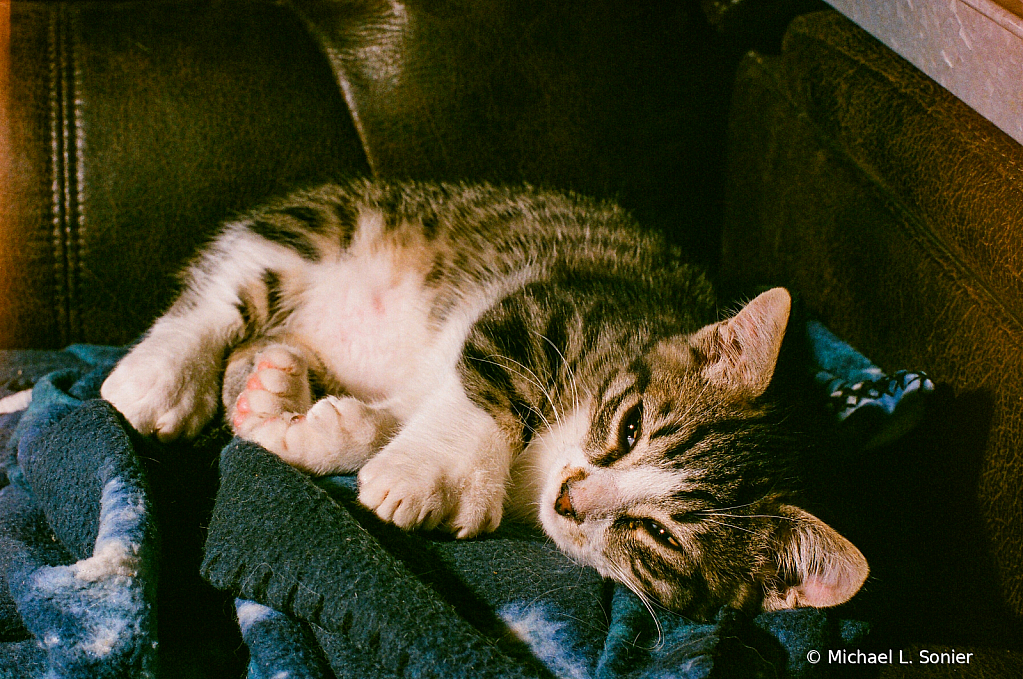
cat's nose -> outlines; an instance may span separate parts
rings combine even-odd
[[[560,515],[579,523],[580,521],[572,504],[571,497],[571,489],[568,481],[565,481],[561,486],[559,494],[554,504],[555,511]]]

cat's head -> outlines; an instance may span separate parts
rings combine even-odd
[[[790,313],[791,299],[784,289],[774,289],[759,296],[729,320],[659,342],[631,364],[610,374],[592,401],[534,443],[542,450],[548,474],[540,490],[539,518],[547,533],[571,556],[673,610],[700,619],[723,605],[770,610],[803,606],[825,607],[843,603],[857,593],[868,573],[867,563],[857,548],[822,521],[792,503],[796,453],[806,443],[797,439],[786,421],[792,414],[770,389]]]

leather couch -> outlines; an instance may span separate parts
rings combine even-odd
[[[353,173],[420,179],[528,182],[618,198],[646,220],[675,234],[698,259],[709,260],[718,250],[718,222],[722,152],[731,68],[696,5],[663,0],[634,6],[611,2],[386,2],[382,0],[294,0],[290,2],[161,0],[154,2],[17,2],[12,3],[11,91],[8,115],[8,173],[2,193],[3,243],[0,254],[0,347],[55,348],[74,342],[123,344],[132,340],[167,306],[173,291],[173,275],[222,219],[290,188]]]
[[[649,223],[668,232],[698,260],[713,263],[720,246],[721,185],[727,107],[737,52],[724,46],[696,3],[667,0],[630,4],[601,0],[391,1],[379,0],[144,0],[116,2],[14,1],[10,7],[10,89],[0,97],[0,349],[59,349],[70,343],[126,344],[136,339],[173,299],[176,273],[222,220],[292,188],[356,173],[395,178],[529,183],[616,198]],[[163,571],[159,617],[161,665],[167,676],[224,677],[244,674],[246,658],[232,603],[199,580],[201,525],[208,525],[215,485],[211,464],[159,453],[150,480],[172,510],[159,518],[163,549],[178,567]],[[5,393],[25,388],[27,381],[0,382]]]
[[[876,598],[892,644],[902,644],[917,665],[883,667],[884,676],[1021,676],[1023,599],[1023,281],[1023,147],[836,11],[802,15],[790,25],[780,55],[750,54],[739,67],[731,113],[721,274],[738,290],[765,284],[790,285],[811,313],[886,369],[925,369],[941,387],[927,420],[912,436],[835,471],[849,505],[859,507],[858,543],[874,565],[864,596]],[[969,665],[919,665],[919,649],[945,650],[978,651]]]

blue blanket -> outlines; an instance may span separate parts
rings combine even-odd
[[[0,352],[0,397],[31,385],[34,397],[26,410],[0,417],[0,677],[222,677],[247,667],[249,677],[589,677],[825,677],[826,666],[806,659],[860,643],[870,626],[842,612],[807,609],[750,616],[726,608],[713,622],[699,624],[664,611],[648,611],[632,593],[571,562],[532,529],[508,524],[483,540],[457,541],[400,531],[381,523],[358,505],[352,477],[308,478],[254,444],[232,439],[216,426],[194,443],[164,446],[137,437],[110,406],[96,397],[102,380],[123,350],[75,345],[62,352]],[[886,375],[821,326],[806,328],[815,352],[817,380],[836,417],[862,448],[881,444],[910,429],[932,384],[917,372]]]

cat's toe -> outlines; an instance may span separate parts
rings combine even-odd
[[[277,371],[285,375],[292,376],[291,379],[304,377],[307,369],[307,363],[297,350],[282,344],[274,344],[264,349],[255,357],[256,372],[271,371]]]
[[[160,415],[156,420],[151,433],[156,435],[161,442],[169,442],[182,437],[189,439],[193,438],[197,435],[207,421],[205,417],[197,417],[189,411],[189,407],[180,405]]]
[[[246,383],[245,388],[238,396],[230,413],[230,422],[235,433],[241,437],[256,441],[282,457],[285,451],[284,426],[309,409],[312,402],[304,361],[285,346],[273,346],[258,355],[255,360],[255,366]],[[257,429],[262,429],[257,440],[254,433]],[[282,422],[265,425],[276,418]]]
[[[395,462],[383,454],[372,459],[359,473],[359,499],[362,504],[376,513],[382,520],[393,523],[404,529],[423,527],[428,529],[437,527],[447,516],[451,503],[440,477],[425,468],[417,472],[407,469],[408,465]]]
[[[380,518],[407,530],[418,528],[431,529],[440,524],[446,512],[446,503],[442,493],[437,488],[423,487],[417,488],[408,484],[400,484],[385,491],[375,511]]]
[[[461,497],[456,511],[453,516],[444,522],[443,527],[460,539],[472,538],[478,535],[495,531],[498,527],[501,521],[503,510],[503,494],[495,491],[479,497],[474,493],[466,493]]]

